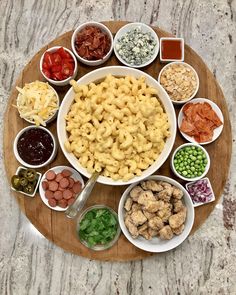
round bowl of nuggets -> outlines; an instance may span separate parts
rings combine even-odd
[[[194,220],[194,208],[190,196],[183,186],[176,181],[166,176],[155,175],[147,178],[140,182],[132,184],[126,189],[121,198],[119,205],[118,213],[120,226],[122,231],[128,240],[137,247],[145,251],[158,253],[168,251],[180,245],[188,236],[192,228]]]

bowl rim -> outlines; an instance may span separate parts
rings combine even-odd
[[[170,98],[173,103],[177,105],[181,105],[186,103],[193,99],[196,95],[199,89],[200,84],[199,79],[198,73],[197,72],[191,65],[186,62],[182,61],[172,61],[164,66],[159,73],[158,77],[158,81],[161,85],[160,80],[161,76],[164,70],[168,67],[174,64],[180,64],[184,65],[189,68],[194,72],[196,78],[197,84],[196,88],[193,94],[187,99],[183,101],[176,101]],[[163,85],[162,87],[164,88]]]
[[[102,23],[94,21],[89,21],[79,25],[74,31],[71,38],[71,47],[74,54],[82,63],[89,65],[93,65],[95,66],[104,62],[109,58],[112,52],[114,46],[114,42],[112,33],[108,27]],[[107,53],[102,59],[93,60],[89,60],[85,59],[78,54],[75,47],[75,39],[79,31],[85,27],[88,26],[95,26],[101,29],[101,30],[107,34],[111,42],[109,51]]]
[[[183,117],[183,108],[185,107],[185,103],[182,107],[179,112],[177,120],[178,127],[179,131],[184,138],[189,142],[194,143],[196,143],[200,145],[206,145],[211,143],[215,141],[221,134],[223,130],[224,126],[224,117],[222,112],[218,105],[214,102],[209,99],[205,98],[194,98],[191,102],[187,102],[186,104],[191,103],[206,102],[211,105],[212,108],[216,113],[222,122],[222,125],[214,129],[212,141],[198,143],[194,138],[188,135],[180,130],[180,126],[182,122],[183,118],[181,121],[181,116]],[[218,134],[214,137],[215,130],[218,130],[216,129],[220,130]]]
[[[184,52],[184,47],[185,43],[184,42],[184,38],[180,37],[161,37],[160,40],[160,61],[163,62],[172,62],[177,61],[184,62],[185,53]],[[167,40],[171,40],[175,41],[177,40],[181,41],[181,46],[182,54],[181,59],[164,59],[162,56],[162,42]]]
[[[19,162],[24,166],[28,168],[33,168],[35,169],[44,167],[50,163],[51,163],[55,156],[56,156],[57,148],[57,143],[55,138],[51,131],[46,128],[42,126],[30,125],[20,130],[17,134],[14,140],[13,147],[13,151],[16,158],[18,162]],[[34,129],[32,128],[39,128],[43,130],[48,133],[51,137],[53,141],[53,150],[51,155],[47,161],[42,164],[38,165],[33,165],[29,164],[22,159],[19,154],[17,148],[17,144],[20,137],[23,133],[30,129]]]
[[[58,108],[52,116],[45,121],[45,123],[46,125],[52,121],[53,121],[54,118],[56,118],[58,111],[58,110],[60,106],[60,99],[58,94],[56,90],[47,82],[37,80],[38,82],[47,84],[47,86],[53,90],[56,96],[57,102],[57,106]],[[18,99],[21,94],[22,93],[18,93],[16,100],[16,104],[18,112],[21,118],[25,120],[27,122],[31,124],[36,126],[35,122],[30,120],[26,118],[22,118],[18,109]],[[37,81],[32,81],[34,82],[26,83],[25,84],[22,89],[24,88],[26,84],[32,84],[36,82]]]
[[[136,244],[135,239],[133,239],[129,232],[124,223],[124,205],[125,201],[127,198],[129,193],[133,187],[140,184],[140,181],[132,184],[126,188],[126,189],[123,193],[120,199],[118,209],[118,214],[120,226],[123,233],[128,240],[135,246],[145,251],[156,253],[160,253],[168,251],[173,249],[177,247],[183,243],[189,235],[193,226],[194,221],[195,217],[194,207],[190,196],[188,192],[183,185],[182,185],[177,181],[169,177],[162,175],[152,175],[142,180],[144,181],[149,180],[158,180],[165,181],[181,189],[184,193],[184,197],[185,205],[187,206],[185,198],[188,200],[189,207],[187,211],[188,216],[192,217],[189,221],[189,223],[188,230],[180,234],[179,237],[182,236],[182,238],[180,242],[165,249],[159,250],[147,249],[145,246],[141,247],[142,246]],[[185,224],[186,226],[186,222],[185,220]]]
[[[85,246],[89,249],[96,251],[100,251],[108,249],[112,247],[118,240],[120,236],[121,232],[121,230],[119,222],[118,214],[115,210],[108,206],[103,204],[95,204],[93,205],[88,207],[80,213],[77,219],[76,224],[76,235],[79,241]],[[105,208],[107,209],[116,217],[117,221],[117,230],[116,234],[113,239],[113,240],[109,242],[106,246],[100,245],[96,245],[93,247],[89,247],[86,241],[80,239],[79,235],[80,223],[87,212],[91,211],[93,209],[103,209],[101,208]]]
[[[49,168],[44,174],[43,174],[40,180],[39,187],[39,194],[42,201],[47,207],[55,211],[57,211],[61,212],[66,211],[69,206],[68,206],[65,208],[63,208],[59,206],[53,207],[49,205],[45,196],[45,191],[43,190],[42,183],[46,178],[46,173],[51,170],[57,173],[59,173],[55,171],[62,171],[63,169],[67,169],[71,171],[72,173],[72,175],[76,175],[77,176],[73,176],[77,179],[77,181],[81,182],[82,188],[84,187],[84,181],[82,177],[79,172],[72,167],[64,165],[60,165]]]
[[[66,85],[65,84],[69,83],[69,81],[75,77],[77,73],[78,67],[77,59],[76,58],[73,52],[69,49],[63,46],[55,46],[51,47],[46,50],[45,50],[40,59],[40,71],[44,78],[49,82],[55,85],[59,86],[62,84]],[[57,81],[49,78],[43,73],[42,66],[45,54],[45,53],[49,52],[52,53],[56,51],[57,49],[61,48],[61,47],[71,55],[74,61],[75,65],[73,73],[73,75],[63,80]]]
[[[123,26],[119,29],[115,35],[114,40],[114,52],[117,58],[120,62],[126,66],[133,68],[138,68],[136,69],[142,68],[152,63],[156,58],[159,52],[160,48],[160,43],[159,38],[157,34],[152,27],[144,23],[140,22],[132,22]],[[156,48],[152,57],[150,60],[140,65],[132,65],[126,62],[119,54],[116,49],[116,45],[121,34],[124,35],[123,31],[130,27],[130,29],[140,26],[142,28],[144,28],[151,33],[156,42]]]
[[[113,75],[115,70],[122,70],[135,73],[141,75],[139,76],[144,76],[149,79],[158,86],[162,93],[165,97],[164,101],[168,101],[171,112],[172,113],[168,114],[170,125],[171,123],[171,134],[169,144],[168,152],[163,158],[160,162],[157,168],[153,167],[155,161],[148,169],[152,167],[151,171],[149,173],[150,176],[152,174],[161,167],[169,156],[173,147],[175,141],[176,135],[176,117],[174,108],[172,104],[168,95],[163,87],[153,77],[146,73],[139,70],[140,69],[131,68],[123,66],[111,66],[107,67],[102,67],[92,71],[88,73],[78,80],[77,83],[85,79],[92,74],[102,72],[106,69]],[[66,101],[68,96],[74,91],[72,86],[65,95],[58,113],[57,128],[57,132],[59,143],[63,153],[71,165],[75,168],[74,160],[76,159],[71,159],[68,152],[66,151],[60,130],[61,128],[62,120],[59,120],[61,116],[64,121],[62,114],[64,110],[64,105]],[[120,180],[116,181],[104,176],[99,176],[97,182],[102,184],[119,186],[120,185],[127,185],[142,180],[149,175],[144,176],[141,175],[133,178],[130,180],[125,182]],[[83,175],[89,179],[92,175],[86,171],[81,171],[81,167],[76,167],[77,170]],[[104,77],[107,75],[105,74],[102,76]],[[133,75],[130,72],[129,75]],[[171,122],[170,116],[172,120]]]
[[[206,149],[202,146],[196,143],[188,142],[189,143],[185,143],[177,147],[174,151],[171,157],[171,168],[174,174],[181,179],[186,181],[189,182],[193,182],[201,179],[205,177],[208,172],[210,168],[210,157]],[[177,172],[174,166],[174,158],[177,152],[181,149],[187,146],[195,146],[201,148],[201,149],[205,154],[207,158],[207,164],[205,170],[202,175],[197,177],[191,178],[187,178],[183,176]]]

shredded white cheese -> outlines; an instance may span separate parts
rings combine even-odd
[[[34,123],[38,126],[40,125],[46,126],[46,122],[55,114],[59,107],[59,100],[54,90],[48,83],[37,81],[31,83],[25,84],[24,88],[16,87],[19,92],[17,99],[17,104],[16,106],[19,112],[21,117]]]

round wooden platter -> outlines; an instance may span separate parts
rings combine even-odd
[[[54,211],[48,208],[42,201],[38,193],[34,198],[26,197],[19,193],[13,192],[18,201],[21,209],[33,225],[48,239],[66,251],[92,259],[115,261],[124,261],[144,258],[153,254],[138,249],[129,242],[122,233],[116,244],[108,250],[97,252],[88,249],[79,242],[76,236],[76,220],[68,219],[63,212]],[[230,163],[232,144],[232,137],[229,116],[225,99],[221,90],[216,80],[203,61],[189,46],[185,45],[185,61],[193,66],[198,73],[200,81],[200,87],[196,97],[208,98],[215,102],[221,109],[225,120],[223,131],[220,137],[214,142],[205,146],[210,155],[211,161],[211,166],[208,175],[215,193],[216,198],[215,202],[195,208],[195,221],[191,233],[192,234],[201,226],[213,210],[221,195],[227,178]],[[19,165],[14,156],[13,151],[13,141],[18,131],[28,125],[24,120],[20,118],[17,109],[11,105],[16,103],[17,91],[15,86],[23,87],[25,83],[31,82],[37,80],[44,80],[39,70],[39,60],[45,50],[50,47],[60,45],[71,49],[70,42],[72,31],[70,31],[57,38],[38,52],[32,59],[24,69],[16,82],[9,99],[8,107],[5,114],[4,137],[4,156],[7,175],[9,181]],[[127,186],[112,186],[96,184],[86,206],[90,206],[94,204],[105,204],[117,211],[119,200],[126,187]],[[160,70],[163,66],[157,58],[152,64],[142,69],[156,79]],[[58,154],[53,163],[40,172],[44,172],[51,167],[59,165],[69,165],[60,148]],[[170,170],[170,156],[163,166],[155,173],[158,174],[174,177]],[[114,35],[126,22],[104,22],[111,30]],[[96,67],[88,67],[79,63],[78,79],[88,72],[92,71]],[[55,87],[62,100],[70,86],[65,87]],[[117,65],[119,63],[114,54],[102,67],[110,65]],[[154,28],[159,38],[165,36],[170,36],[170,34],[158,28]],[[185,142],[178,131],[174,148]],[[56,136],[56,122],[54,121],[48,127]],[[176,114],[180,110],[176,108]]]

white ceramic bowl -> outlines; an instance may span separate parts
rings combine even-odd
[[[37,191],[40,181],[42,174],[40,172],[36,172],[36,173],[38,177],[37,183],[36,183],[34,191],[32,194],[25,193],[24,191],[18,190],[16,190],[11,184],[11,189],[16,192],[19,193],[23,194],[30,197],[34,197]],[[16,171],[15,174],[15,175],[19,175],[20,171],[23,170],[27,170],[27,168],[20,166],[19,166]]]
[[[175,175],[181,179],[182,179],[189,182],[191,181],[192,182],[198,180],[202,178],[208,173],[210,166],[210,158],[208,153],[205,148],[204,149],[201,145],[194,143],[187,143],[180,145],[173,153],[171,159],[171,164],[170,162],[171,168],[172,170]],[[192,178],[188,178],[183,176],[177,172],[174,166],[174,159],[177,152],[181,149],[189,146],[193,146],[198,147],[205,153],[207,160],[207,164],[205,168],[205,170],[201,176],[199,176]]]
[[[129,193],[138,183],[135,183],[131,185],[126,189],[121,198],[119,203],[118,214],[120,226],[122,231],[125,236],[132,244],[141,249],[149,252],[153,252],[158,253],[168,251],[180,245],[188,236],[192,228],[194,220],[194,209],[191,198],[188,193],[182,185],[176,181],[168,177],[164,176],[157,175],[153,175],[145,179],[146,180],[150,179],[155,180],[165,181],[175,186],[183,191],[184,193],[183,199],[186,207],[187,207],[187,218],[186,218],[184,231],[178,236],[174,236],[171,240],[162,240],[156,236],[150,240],[146,240],[145,238],[139,236],[137,239],[132,238],[132,237],[125,225],[124,220],[124,216],[125,212],[124,205]]]
[[[120,66],[112,66],[110,67],[106,67],[95,70],[85,75],[77,81],[78,85],[88,84],[88,83],[103,79],[109,74],[117,76],[124,76],[131,75],[137,78],[143,75],[146,79],[147,84],[157,89],[158,91],[158,95],[165,109],[169,119],[170,125],[170,130],[171,136],[167,140],[165,144],[164,148],[158,159],[147,169],[143,171],[142,175],[134,178],[126,182],[121,180],[115,181],[108,177],[100,176],[97,181],[104,184],[111,185],[125,185],[139,181],[147,177],[152,174],[161,167],[169,155],[172,149],[175,140],[176,132],[176,117],[173,105],[169,97],[164,89],[160,85],[156,80],[146,73],[136,69]],[[64,143],[67,139],[66,125],[65,116],[69,111],[71,105],[74,99],[74,92],[72,87],[67,93],[64,98],[62,102],[61,106],[59,110],[57,124],[57,132],[60,146],[65,156],[72,166],[82,174],[90,179],[91,174],[83,167],[82,167],[73,153],[68,153],[64,147]]]
[[[57,105],[59,109],[60,101],[58,94],[54,88],[50,85],[47,82],[48,87],[52,89],[54,92],[56,96],[57,104]],[[58,111],[56,110],[54,114],[50,117],[45,122],[46,125],[51,122],[57,117]],[[28,122],[28,123],[36,125],[35,124],[35,122],[24,117],[23,119]],[[17,109],[19,106],[19,97],[21,94],[19,93],[17,97],[16,101]],[[28,84],[34,83],[35,82],[32,82]],[[40,81],[42,83],[46,83],[41,81]],[[20,113],[18,109],[19,115]]]
[[[72,173],[71,177],[75,180],[80,182],[82,184],[82,188],[84,187],[84,183],[83,179],[79,173],[74,169],[70,167],[66,166],[55,166],[46,171],[43,175],[40,182],[39,187],[39,193],[43,203],[51,209],[57,211],[67,211],[65,210],[69,207],[63,208],[59,206],[53,207],[52,207],[48,204],[48,200],[45,196],[45,192],[42,186],[42,183],[45,179],[46,181],[46,174],[50,169],[50,171],[54,171],[56,174],[61,172],[62,170],[66,169],[72,172]]]
[[[178,127],[180,132],[185,139],[190,142],[196,143],[201,145],[205,145],[210,143],[216,140],[220,135],[223,129],[224,122],[224,118],[222,113],[219,107],[212,101],[208,99],[202,98],[196,98],[190,102],[194,104],[197,103],[201,103],[205,102],[211,105],[212,108],[218,116],[221,121],[223,124],[220,126],[214,129],[213,133],[213,137],[211,141],[199,143],[192,137],[181,131],[180,128],[184,115],[183,112],[184,105],[181,109],[178,116]]]
[[[194,72],[196,78],[196,82],[197,82],[196,88],[193,94],[188,99],[181,101],[176,101],[171,99],[171,96],[170,98],[173,103],[177,105],[181,105],[184,104],[189,101],[193,98],[194,98],[198,91],[199,87],[199,79],[198,75],[196,71],[192,66],[185,62],[181,62],[177,61],[176,62],[172,62],[164,66],[161,70],[158,76],[158,81],[161,85],[160,80],[161,76],[164,70],[168,67],[169,67],[174,64],[182,64],[190,69]]]
[[[46,50],[41,57],[40,62],[40,71],[44,78],[49,82],[54,85],[59,86],[64,86],[68,84],[69,84],[70,80],[74,79],[76,77],[78,70],[78,65],[77,60],[75,56],[72,51],[64,47],[62,48],[70,54],[74,61],[75,68],[74,69],[73,75],[69,77],[66,79],[59,81],[54,80],[47,77],[43,72],[43,68],[42,68],[44,56],[46,52],[48,52],[52,53],[56,51],[58,49],[62,47],[63,46],[54,46],[56,47],[52,47]]]
[[[82,24],[76,28],[72,36],[71,41],[71,46],[74,53],[78,60],[82,63],[89,66],[97,66],[102,64],[106,62],[110,57],[112,53],[113,49],[113,36],[110,30],[104,25],[102,23],[91,21],[92,22],[87,22]],[[76,37],[79,31],[80,31],[86,27],[88,26],[93,26],[97,27],[103,32],[107,34],[110,39],[111,42],[110,49],[106,55],[101,59],[97,60],[88,60],[81,57],[77,52],[75,47],[75,43]]]
[[[164,63],[176,61],[179,61],[183,62],[184,60],[184,40],[183,38],[169,37],[163,37],[161,38],[160,39],[160,61]],[[177,60],[178,59],[164,59],[162,55],[162,45],[163,47],[162,42],[164,41],[168,41],[166,40],[172,41],[176,41],[174,42],[178,41],[181,42],[181,48],[182,54],[181,58]]]
[[[30,168],[35,168],[33,169],[41,168],[46,166],[53,161],[57,153],[58,145],[53,134],[47,129],[41,126],[29,126],[20,130],[16,136],[13,144],[13,148],[14,154],[17,160],[24,166]],[[33,128],[39,128],[43,130],[48,133],[51,137],[53,141],[53,145],[54,145],[52,153],[50,157],[47,161],[42,164],[38,165],[32,165],[25,162],[20,156],[17,149],[17,144],[20,137],[24,132]]]
[[[153,62],[157,56],[159,51],[159,40],[157,35],[153,29],[149,26],[143,23],[135,22],[134,23],[130,23],[122,27],[121,28],[116,34],[114,40],[114,51],[116,56],[120,62],[127,66],[135,68],[141,68],[146,66]],[[117,44],[119,39],[128,32],[136,28],[140,28],[142,32],[146,33],[150,33],[156,42],[156,44],[153,55],[152,56],[148,61],[140,65],[132,65],[128,63],[121,57],[116,48],[116,44]]]

